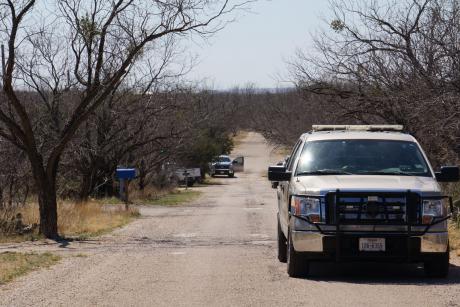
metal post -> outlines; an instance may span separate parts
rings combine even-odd
[[[119,191],[120,199],[123,200],[124,200],[124,179],[120,179]]]
[[[130,180],[128,180],[126,181],[125,196],[125,210],[128,211],[129,209],[129,199],[128,201],[129,195],[129,184]]]
[[[6,67],[5,61],[4,46],[5,45],[1,44],[1,55],[2,71],[2,88],[3,86],[3,80]]]
[[[188,187],[188,177],[189,173],[186,169],[183,173],[183,174],[185,178],[185,188],[187,191]]]

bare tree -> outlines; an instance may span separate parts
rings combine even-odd
[[[0,32],[8,44],[6,70],[3,79],[3,88],[6,99],[1,102],[0,108],[1,136],[27,153],[38,195],[40,211],[40,232],[48,238],[58,237],[57,220],[56,181],[60,160],[66,148],[82,124],[106,101],[106,97],[130,77],[140,60],[149,56],[150,50],[170,37],[194,33],[202,35],[212,34],[223,26],[221,17],[234,9],[228,1],[188,0],[161,1],[155,0],[150,1],[130,0],[103,1],[61,0],[46,4],[30,0],[15,1],[1,0],[0,5]],[[40,104],[32,103],[20,95],[20,90],[32,90],[40,96]],[[54,14],[49,13],[49,6],[59,12]],[[36,114],[47,114],[38,119]],[[66,99],[73,99],[72,104]]]
[[[336,113],[349,120],[364,123],[399,123],[418,136],[434,161],[454,161],[459,158],[460,153],[458,148],[460,131],[459,112],[459,40],[460,14],[457,0],[405,0],[383,3],[376,1],[335,1],[331,3],[333,16],[328,29],[320,32],[315,39],[315,52],[311,53],[299,52],[291,67],[298,85],[303,91],[325,96],[337,106]]]

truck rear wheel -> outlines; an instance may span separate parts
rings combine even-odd
[[[289,230],[288,232],[287,257],[287,272],[290,277],[305,277],[309,272],[309,263],[300,253],[296,252],[292,242],[292,238]]]
[[[278,260],[283,263],[286,263],[287,261],[287,240],[284,234],[281,229],[279,218],[279,216],[278,215],[277,224],[277,229],[278,237],[277,235],[278,249]]]
[[[428,277],[439,278],[445,278],[448,276],[449,268],[449,249],[448,247],[448,251],[438,256],[433,257],[430,261],[425,261],[424,266],[425,273]]]

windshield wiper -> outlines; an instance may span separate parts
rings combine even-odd
[[[322,170],[308,171],[297,173],[297,176],[318,175],[353,175],[353,173],[347,172],[342,170],[328,169],[320,169]]]
[[[381,171],[368,171],[364,172],[360,172],[357,174],[374,175],[391,175],[408,176],[416,176],[416,174],[399,171],[393,171],[389,172]]]

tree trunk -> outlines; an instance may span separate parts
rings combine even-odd
[[[57,215],[57,211],[56,190],[54,184],[44,184],[38,185],[39,189],[38,194],[39,198],[39,202],[40,220],[39,232],[47,238],[56,239],[58,238]]]
[[[78,197],[80,202],[84,202],[88,200],[89,196],[91,193],[93,188],[92,179],[92,174],[86,174],[82,176],[82,181],[80,185],[80,189]]]
[[[58,231],[57,208],[56,185],[56,174],[57,176],[56,168],[52,171],[47,173],[43,165],[42,158],[38,153],[29,154],[29,159],[31,163],[35,185],[38,193],[39,211],[40,219],[39,232],[47,238],[54,239],[59,239]],[[57,166],[57,163],[53,164]]]

